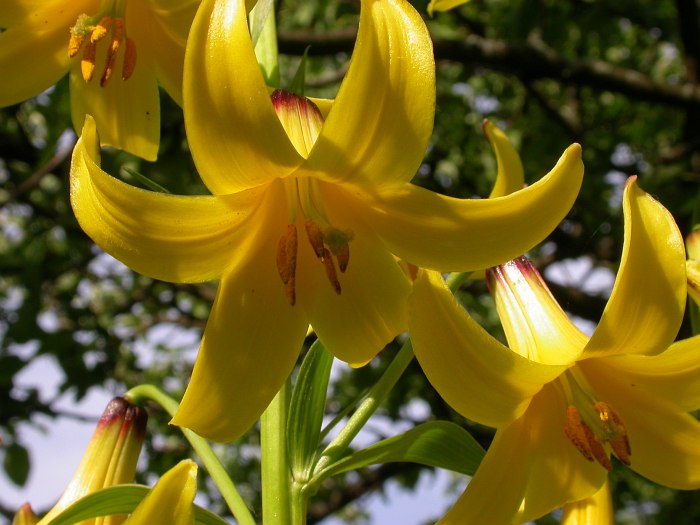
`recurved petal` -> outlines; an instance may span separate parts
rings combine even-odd
[[[107,57],[105,48],[99,48],[96,60],[95,77],[89,83],[84,80],[80,71],[80,63],[77,59],[70,69],[71,116],[76,130],[82,130],[86,115],[91,115],[95,120],[102,145],[115,147],[151,161],[157,159],[160,135],[160,107],[157,81],[151,64],[147,56],[140,56],[137,60],[136,67],[131,77],[125,81],[121,78],[121,67],[124,50],[122,45],[117,55],[117,67],[112,77],[103,87],[99,79],[105,69]]]
[[[475,475],[469,483],[465,491],[455,504],[436,525],[510,525],[521,503],[527,482],[527,475],[530,464],[529,451],[531,444],[524,419],[520,418],[507,427],[497,432]]]
[[[602,486],[607,477],[607,471],[597,463],[586,460],[576,447],[565,436],[564,429],[566,422],[567,403],[552,385],[546,385],[534,398],[523,418],[527,422],[531,444],[529,452],[530,468],[528,474],[527,488],[524,494],[522,506],[513,522],[522,523],[536,519],[570,502],[591,496]]]
[[[196,492],[197,465],[194,461],[187,459],[182,461],[165,473],[136,508],[123,525],[150,525],[154,523],[166,523],[174,525],[194,525],[193,503]]]
[[[0,106],[5,106],[21,102],[38,94],[54,84],[68,71],[69,63],[68,49],[69,35],[68,28],[74,25],[79,14],[89,8],[92,2],[80,1],[68,5],[65,1],[56,0],[44,2],[8,2],[9,6],[0,7],[0,19],[4,22],[6,30],[0,33],[0,76],[3,80],[0,84]]]
[[[247,245],[258,233],[259,221],[255,221],[255,212],[266,193],[265,187],[227,196],[177,196],[147,191],[126,184],[112,177],[100,169],[99,141],[93,120],[88,116],[83,133],[74,150],[71,166],[71,202],[76,216],[83,229],[101,248],[138,272],[158,279],[175,282],[197,282],[217,278],[244,253]]]
[[[568,367],[541,364],[525,359],[501,344],[476,323],[456,301],[438,273],[423,270],[419,273],[409,300],[409,327],[416,356],[428,379],[448,404],[467,418],[489,426],[501,427],[519,417],[526,409],[531,399],[544,385],[558,377]]]
[[[618,355],[596,360],[596,364],[600,363],[619,382],[625,384],[631,389],[642,388],[652,396],[678,406],[681,410],[689,412],[700,409],[700,335],[673,343],[666,351],[654,356],[636,355]]]
[[[408,2],[401,0],[362,0],[359,32],[348,73],[343,82],[327,119],[304,168],[322,173],[329,178],[369,184],[376,186],[410,180],[415,174],[424,156],[433,127],[435,95],[435,74],[431,39],[423,20]]]
[[[485,120],[483,124],[483,130],[493,149],[496,157],[497,165],[497,174],[495,183],[489,198],[501,197],[517,191],[523,188],[525,183],[524,178],[524,169],[519,155],[503,131],[500,129],[489,120]]]
[[[188,428],[211,440],[225,442],[238,438],[254,424],[279,390],[292,370],[308,327],[306,316],[299,306],[290,306],[282,290],[281,281],[274,266],[276,243],[267,243],[260,251],[251,254],[244,266],[236,268],[222,279],[207,325],[191,379],[179,408],[171,423]]]
[[[686,288],[685,252],[683,239],[671,214],[657,201],[637,187],[636,178],[631,176],[626,186],[623,199],[624,227],[624,243],[620,266],[612,292],[597,328],[584,351],[584,355],[609,355],[623,353],[656,354],[666,349],[675,339],[683,317],[687,293]]]
[[[327,349],[340,359],[356,367],[365,364],[396,336],[408,329],[406,302],[410,289],[410,282],[396,260],[386,249],[369,227],[357,216],[353,216],[344,209],[342,197],[331,185],[323,185],[323,201],[329,211],[329,219],[334,226],[346,228],[352,232],[353,238],[349,243],[350,257],[346,272],[341,273],[334,261],[341,294],[336,293],[325,275],[323,265],[315,256],[307,242],[300,242],[299,253],[299,267],[302,271],[298,279],[298,296],[300,304],[306,311],[311,324]]]
[[[612,404],[626,426],[631,452],[631,468],[655,482],[676,489],[700,489],[700,423],[695,418],[664,398],[657,397],[642,387],[633,387],[626,382],[617,380],[614,369],[608,370],[603,365],[610,360],[591,359],[578,364],[586,370],[586,376],[600,398]]]
[[[246,19],[244,0],[205,0],[200,6],[190,32],[185,60],[184,83],[184,114],[190,148],[201,177],[213,194],[224,194],[256,186],[277,177],[283,177],[295,169],[303,160],[292,145],[275,113],[255,56]]]
[[[351,191],[359,200],[347,199],[347,205],[363,206],[368,221],[394,254],[418,266],[445,271],[466,271],[494,266],[521,255],[543,240],[567,214],[576,198],[582,180],[583,170],[579,145],[572,145],[566,151],[552,171],[535,184],[509,195],[493,199],[456,199],[440,195],[410,184],[403,184],[374,193],[365,193],[356,188]]]

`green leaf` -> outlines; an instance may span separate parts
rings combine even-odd
[[[311,46],[307,46],[305,49],[298,66],[296,73],[289,86],[288,90],[298,95],[304,96],[305,90],[305,78],[308,59],[308,52]]]
[[[121,170],[127,173],[148,189],[157,192],[169,194],[170,192],[165,188],[157,183],[146,176],[133,169],[126,166],[122,166]]]
[[[287,430],[287,442],[290,467],[296,480],[307,480],[310,476],[320,444],[320,434],[326,399],[326,396],[333,356],[327,352],[318,339],[311,347],[302,364],[292,393]]]
[[[87,495],[71,505],[53,519],[46,525],[72,525],[83,521],[101,516],[131,513],[149,492],[150,488],[146,486],[133,484],[124,484],[105,488]],[[226,521],[214,514],[196,505],[194,507],[195,523],[203,525],[228,525]]]
[[[6,472],[11,481],[20,487],[24,486],[27,480],[30,468],[30,464],[29,453],[25,447],[17,443],[13,443],[6,447],[3,465]]]
[[[411,462],[450,470],[468,475],[474,475],[485,453],[484,449],[476,442],[469,432],[454,423],[443,421],[431,421],[417,426],[403,434],[379,442],[367,448],[354,453],[332,464],[315,476],[308,485],[317,486],[327,478],[345,472],[362,468],[370,465],[397,462]]]

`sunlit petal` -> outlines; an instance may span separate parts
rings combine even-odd
[[[245,265],[222,279],[207,325],[190,382],[172,424],[186,427],[209,439],[224,442],[238,438],[253,425],[279,390],[294,366],[308,326],[304,312],[297,306],[290,306],[281,290],[281,281],[274,266],[274,243],[266,243],[259,252],[252,254]]]
[[[487,278],[510,348],[524,357],[545,364],[571,364],[578,358],[588,339],[571,321],[553,297],[539,273],[527,258],[522,257],[487,271]]]
[[[327,349],[340,359],[355,365],[361,365],[373,358],[381,349],[400,333],[407,330],[406,300],[410,289],[409,281],[395,259],[359,217],[354,217],[342,208],[342,195],[326,184],[322,199],[331,211],[329,218],[333,225],[351,228],[354,239],[349,242],[350,258],[346,272],[342,273],[336,267],[338,279],[343,291],[337,295],[324,275],[323,266],[308,245],[300,246],[300,266],[305,271],[298,278],[300,304],[306,311],[311,324]]]
[[[607,480],[601,489],[592,496],[566,505],[563,510],[561,520],[561,525],[614,525],[614,512],[610,490]]]
[[[667,348],[676,337],[683,315],[686,299],[685,249],[682,237],[671,214],[657,201],[637,187],[635,178],[630,178],[625,189],[623,200],[624,224],[624,243],[620,266],[612,293],[599,323],[585,350],[585,355],[601,355],[622,353],[656,354]]]
[[[529,451],[531,445],[526,423],[521,418],[497,433],[478,469],[465,491],[455,504],[436,525],[510,525],[521,502],[527,481],[527,475],[530,464]]]
[[[519,155],[503,131],[501,130],[489,120],[485,120],[483,124],[483,130],[491,145],[496,156],[497,166],[497,174],[495,183],[490,195],[491,198],[504,196],[524,188],[524,169]]]
[[[364,193],[358,189],[351,190],[361,200],[355,201],[348,196],[346,205],[362,206],[368,221],[394,254],[418,266],[446,271],[464,271],[494,266],[521,255],[543,240],[567,214],[576,198],[581,183],[583,172],[579,145],[573,145],[568,149],[552,171],[537,183],[510,195],[494,199],[461,200],[442,196],[410,184],[399,185],[395,188],[387,188],[378,193]]]
[[[222,194],[245,189],[288,174],[303,161],[292,145],[275,113],[255,56],[246,20],[244,1],[205,0],[201,5],[191,29],[186,54],[184,80],[184,102],[185,120],[189,144],[201,177],[213,194]]]
[[[431,40],[423,20],[407,1],[400,0],[363,0],[359,32],[350,67],[326,122],[304,169],[322,172],[333,178],[360,182],[367,181],[376,186],[410,180],[415,174],[425,154],[433,126],[435,95],[434,63]]]
[[[579,364],[586,372],[587,376],[600,398],[612,402],[627,429],[631,450],[631,468],[653,481],[677,489],[700,489],[700,423],[694,417],[667,400],[655,396],[641,386],[637,388],[617,379],[615,369],[605,369],[604,364],[607,360],[586,360]]]
[[[93,119],[88,118],[81,138],[75,148],[71,168],[71,201],[78,221],[89,236],[106,251],[140,273],[164,280],[176,282],[194,282],[217,278],[244,253],[248,241],[255,237],[259,222],[247,223],[260,203],[265,192],[264,188],[228,196],[211,196],[183,197],[152,192],[133,187],[112,177],[100,169],[98,140]]]
[[[534,398],[523,418],[527,421],[532,446],[529,451],[530,466],[527,488],[524,494],[523,504],[514,522],[523,523],[540,517],[560,507],[566,503],[593,495],[604,482],[607,476],[607,471],[596,463],[587,461],[575,446],[565,437],[564,430],[567,404],[552,385],[547,385]]]
[[[0,33],[0,81],[0,106],[6,106],[20,102],[40,93],[54,84],[68,71],[69,63],[68,49],[69,35],[68,28],[75,24],[78,14],[89,9],[96,2],[77,1],[68,7],[65,1],[55,0],[44,2],[9,2],[9,6],[0,7],[0,19],[7,20],[8,25],[6,30]],[[41,57],[40,68],[32,57]],[[12,21],[17,23],[9,25]]]
[[[688,293],[695,302],[696,304],[700,305],[700,260],[691,259],[686,262],[687,281],[688,287]]]
[[[410,331],[416,356],[431,383],[450,406],[468,418],[489,426],[500,427],[521,415],[534,395],[546,384],[565,370],[567,366],[549,366],[527,360],[502,345],[475,322],[457,302],[444,284],[440,275],[435,272],[421,271],[414,285],[414,289],[409,301]]]
[[[191,460],[183,460],[164,474],[149,493],[145,497],[123,525],[151,525],[155,523],[166,523],[170,525],[194,525],[193,501],[196,494],[197,478],[197,464]]]
[[[655,397],[677,405],[680,409],[688,412],[700,409],[700,336],[695,336],[672,344],[666,351],[654,356],[628,355],[611,356],[600,361],[600,365],[610,369],[617,381],[632,388],[642,388]]]

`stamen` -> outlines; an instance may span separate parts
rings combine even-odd
[[[124,56],[122,70],[122,80],[128,80],[132,75],[134,71],[136,63],[136,47],[134,42],[131,38],[127,38],[126,41],[125,53]]]
[[[336,294],[341,295],[341,286],[336,274],[335,267],[331,253],[328,249],[324,248],[324,255],[322,259],[326,273],[326,275]]]
[[[287,297],[289,304],[293,306],[296,298],[295,293],[295,278],[297,255],[298,236],[296,226],[292,224],[288,224],[286,233],[279,239],[276,260],[278,272],[285,286],[285,296]]]
[[[631,463],[630,459],[631,451],[626,428],[621,418],[610,404],[603,402],[598,402],[593,406],[599,415],[602,425],[608,432],[609,436],[607,440],[618,458],[624,464],[629,466]]]
[[[307,219],[305,222],[305,227],[309,241],[317,257],[323,262],[325,255],[328,251],[324,246],[324,241],[322,233],[318,225],[312,219]]]
[[[71,58],[76,57],[81,47],[86,38],[86,34],[77,34],[73,32],[73,29],[71,29],[71,34],[69,42],[69,57]]]
[[[106,66],[100,81],[100,84],[103,88],[111,78],[116,60],[117,54],[123,40],[124,28],[124,24],[121,18],[114,19],[114,26],[112,34],[112,38],[108,49]]]
[[[94,28],[91,34],[90,39],[91,42],[96,43],[106,37],[112,25],[112,19],[108,16],[104,16],[100,21]]]
[[[346,270],[349,263],[350,252],[349,248],[349,244],[344,244],[336,255],[336,256],[341,273],[345,273]]]
[[[587,460],[591,461],[595,460],[608,471],[612,471],[612,465],[608,456],[603,446],[589,426],[581,420],[580,414],[575,406],[569,406],[567,409],[567,422],[565,426],[564,431],[567,437]]]
[[[85,49],[81,61],[81,73],[84,80],[88,83],[93,77],[95,68],[95,64],[96,44],[91,41],[87,41]]]

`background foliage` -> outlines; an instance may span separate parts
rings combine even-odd
[[[641,186],[671,210],[685,236],[698,189],[700,156],[699,11],[697,0],[474,0],[452,12],[438,14],[427,22],[434,38],[438,72],[438,97],[434,138],[415,182],[457,197],[487,196],[495,173],[495,161],[479,127],[486,116],[504,128],[521,153],[529,183],[547,173],[567,145],[575,141],[583,144],[586,175],[578,202],[560,228],[533,255],[562,305],[580,319],[596,322],[605,303],[605,287],[595,284],[618,266],[622,244],[621,189],[627,175],[638,174]],[[67,392],[80,400],[91,388],[103,387],[117,394],[134,385],[150,381],[179,396],[186,383],[216,285],[172,285],[136,275],[100,252],[80,230],[71,212],[67,190],[70,153],[75,137],[70,128],[66,79],[50,91],[21,105],[0,109],[0,416],[1,459],[7,475],[21,486],[31,462],[17,425],[36,422],[37,415],[80,417],[56,410],[55,399]],[[306,94],[332,96],[345,70],[354,40],[359,2],[352,0],[280,0],[278,10],[283,77],[290,81],[305,47],[310,44]],[[189,155],[181,110],[163,92],[162,143],[158,162],[148,163],[119,152],[105,151],[102,166],[109,172],[139,186],[123,168],[136,169],[174,193],[206,193]],[[700,523],[700,499],[696,493],[679,493],[656,486],[625,469],[616,469],[613,476],[618,522],[628,524]],[[311,503],[310,524],[338,511],[349,520],[363,521],[356,502],[370,491],[381,490],[388,479],[397,479],[411,491],[421,471],[415,465],[392,464],[331,481]],[[434,392],[414,362],[381,413],[407,428],[427,418],[451,419],[470,429],[484,446],[490,441],[491,430],[469,424],[450,410]],[[160,410],[152,411],[144,477],[163,471],[188,454],[188,448]],[[355,372],[340,366],[332,382],[327,411],[332,416],[356,400],[382,371],[397,348],[390,347],[368,366]],[[259,507],[259,457],[253,432],[237,444],[219,449],[246,497]],[[46,398],[14,381],[17,374],[38,356],[51,356],[66,375],[55,398]],[[458,296],[480,322],[499,334],[496,318],[482,281],[465,283]],[[215,490],[205,486],[213,510],[223,510]],[[583,267],[566,282],[553,277]],[[0,496],[0,510],[7,517],[14,512]],[[416,8],[424,14],[427,1],[415,1]],[[556,524],[555,515],[540,521]],[[387,430],[377,426],[377,437]]]

